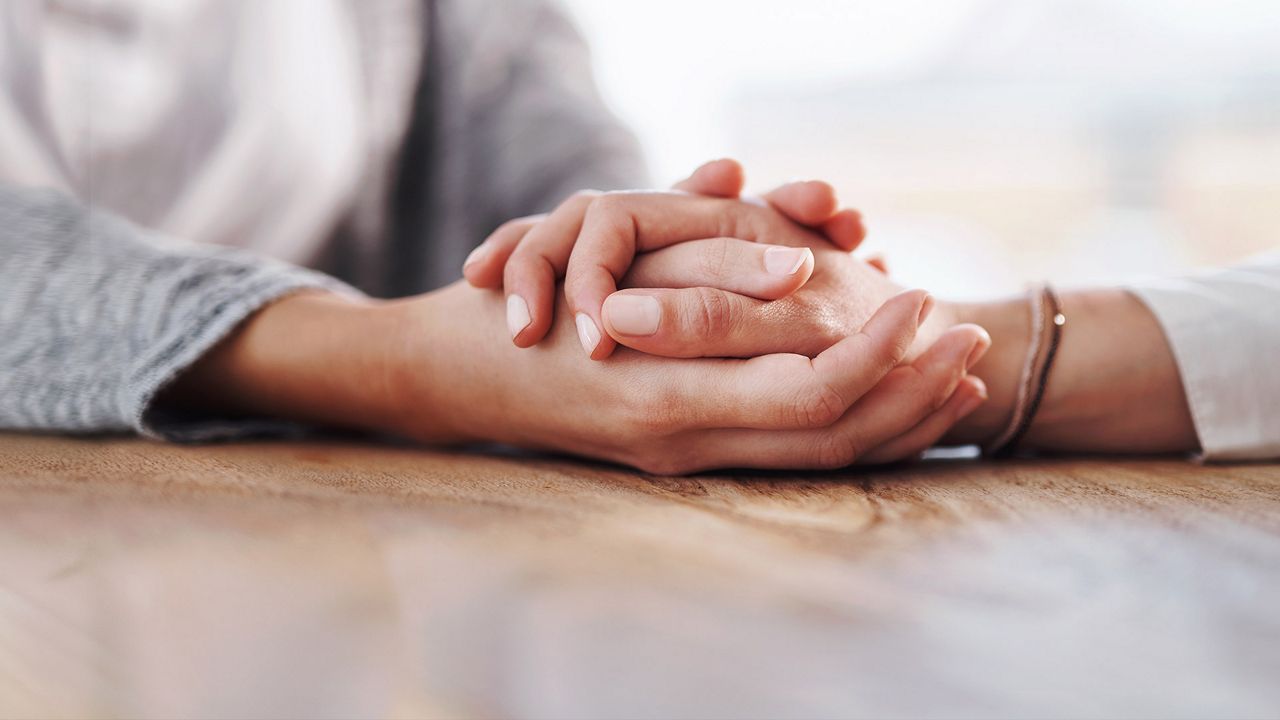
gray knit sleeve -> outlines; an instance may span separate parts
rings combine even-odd
[[[351,293],[355,291],[324,275],[225,248],[197,245],[161,237],[108,214],[88,209],[61,193],[0,185],[0,428],[73,432],[135,431],[155,437],[178,440],[208,439],[256,432],[278,427],[269,421],[227,421],[155,408],[157,392],[259,307],[290,292],[312,287]]]

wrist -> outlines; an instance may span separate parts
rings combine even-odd
[[[952,324],[973,323],[986,329],[992,340],[991,348],[969,372],[983,380],[988,389],[988,401],[958,423],[944,440],[944,444],[987,444],[1007,427],[1013,412],[1022,370],[1031,342],[1031,321],[1029,304],[1024,296],[1005,299],[974,303],[943,302],[939,309]]]
[[[386,377],[387,343],[392,322],[386,303],[372,299],[344,297],[327,291],[307,290],[285,296],[262,307],[188,369],[166,391],[162,401],[237,417],[266,417],[369,430],[390,430],[396,414],[381,379]]]

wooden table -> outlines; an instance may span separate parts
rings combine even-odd
[[[455,453],[343,441],[178,447],[131,439],[87,440],[0,434],[0,716],[509,716],[528,717],[919,716],[1280,717],[1280,465],[1202,466],[1178,460],[935,461],[893,471],[658,478],[567,460]]]

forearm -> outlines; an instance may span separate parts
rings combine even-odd
[[[232,416],[283,419],[321,426],[340,427],[408,435],[427,442],[447,443],[467,439],[454,427],[447,385],[461,379],[442,377],[437,361],[443,353],[421,351],[423,347],[446,351],[451,345],[432,310],[437,298],[430,295],[411,300],[383,301],[346,297],[326,292],[306,292],[288,296],[261,309],[180,377],[160,401],[177,407]]]
[[[339,288],[342,284],[316,273],[224,248],[192,244],[160,236],[56,192],[0,186],[0,367],[0,427],[68,432],[136,431],[173,438],[194,432],[206,437],[218,432],[199,418],[157,417],[152,411],[156,391],[222,338],[234,326],[265,303],[301,288]]]
[[[1060,294],[1067,322],[1036,418],[1020,444],[1021,448],[1055,451],[1141,453],[1187,451],[1197,449],[1197,439],[1176,363],[1157,321],[1140,301],[1121,289],[1068,291]],[[992,349],[972,371],[988,384],[990,402],[961,423],[949,439],[954,442],[987,442],[1003,429],[1012,413],[1021,370],[1030,342],[1030,309],[1026,298],[948,306],[956,322],[974,322],[986,328],[993,338]]]

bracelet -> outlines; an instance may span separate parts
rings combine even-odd
[[[1031,344],[1021,374],[1013,412],[1008,425],[984,450],[984,456],[1002,458],[1013,454],[1019,442],[1030,428],[1044,396],[1051,368],[1057,353],[1066,319],[1062,312],[1059,298],[1047,283],[1037,290],[1033,290],[1030,297],[1032,324]]]

